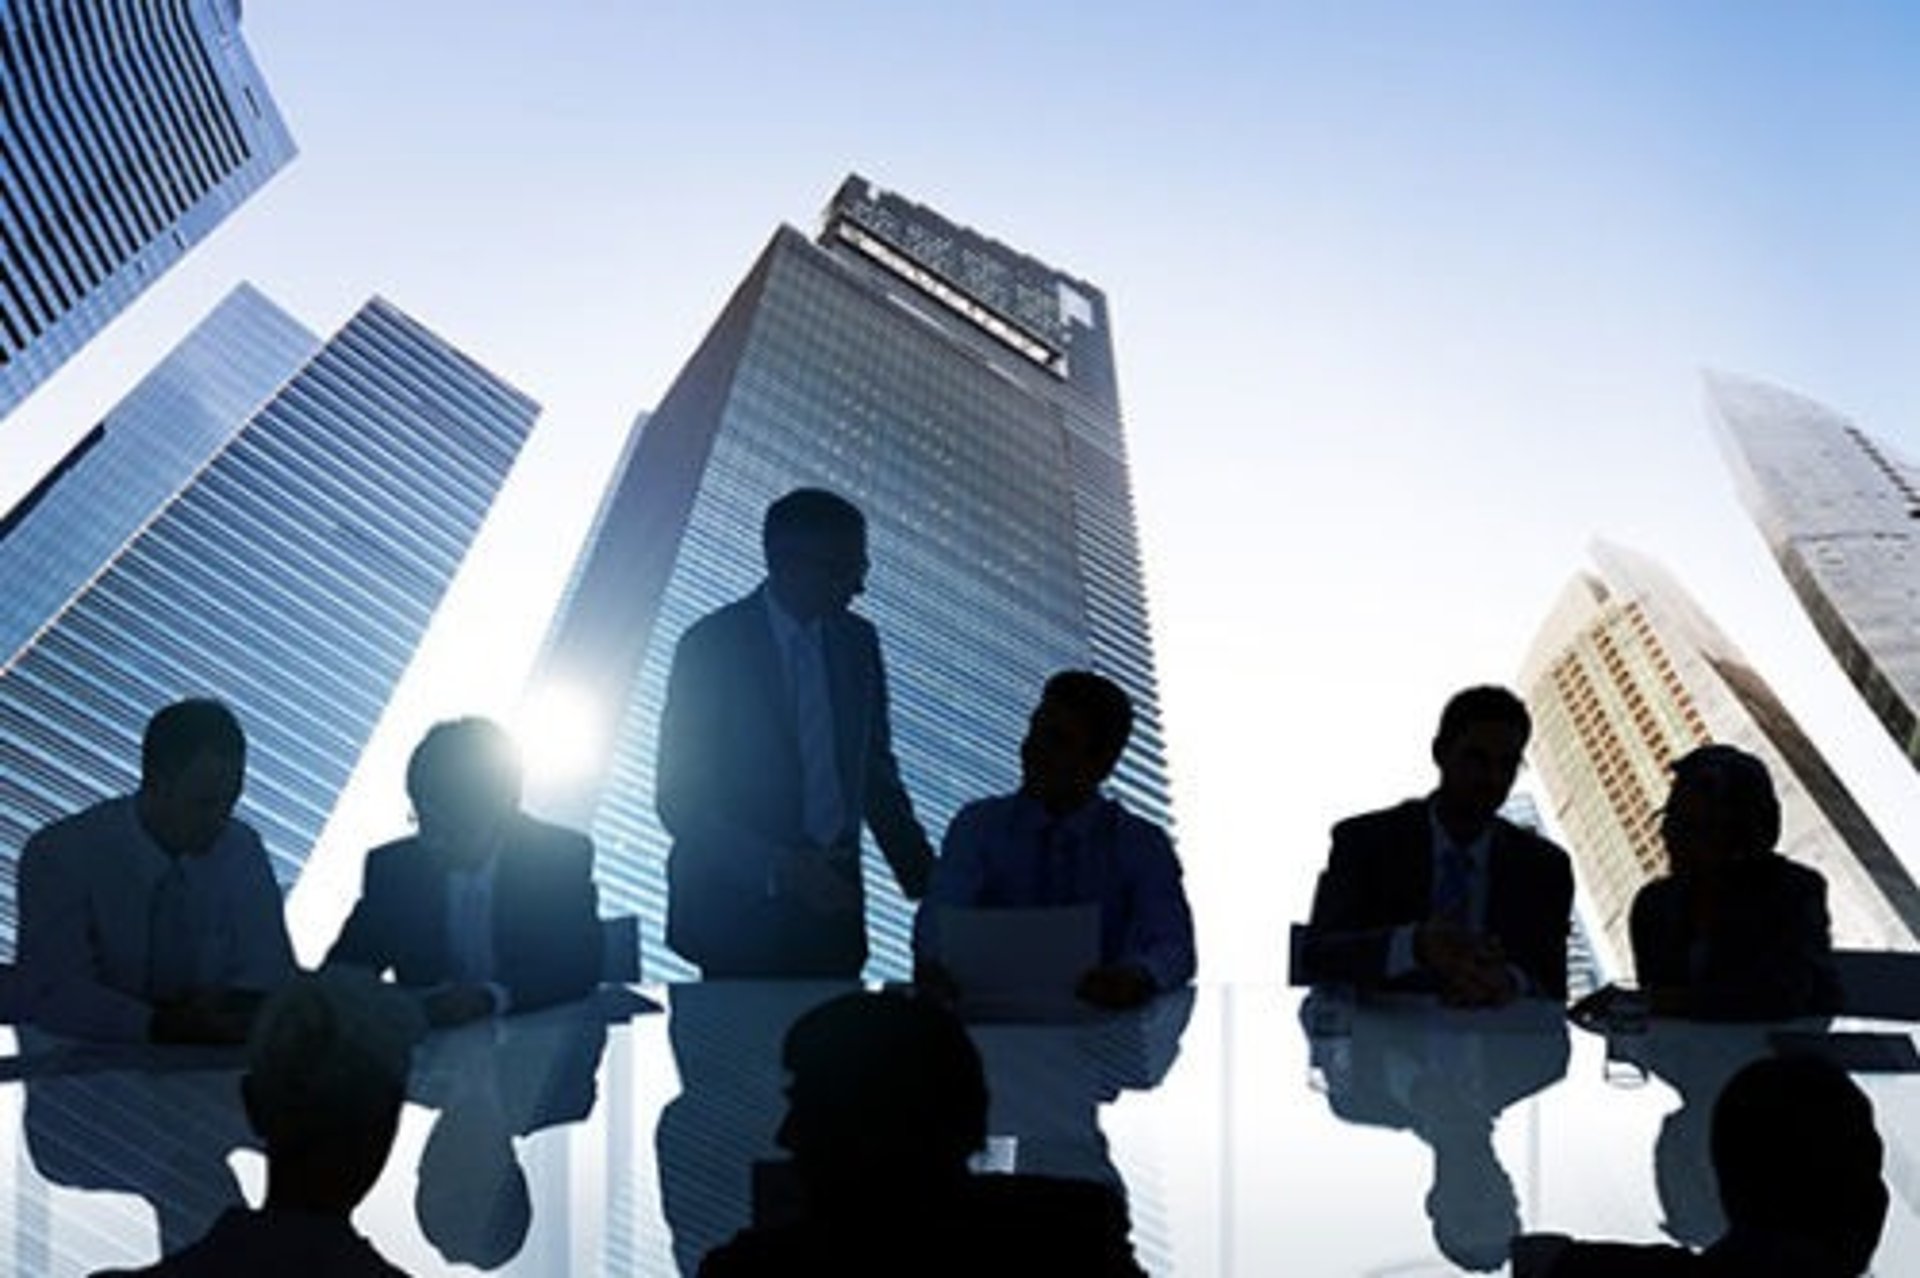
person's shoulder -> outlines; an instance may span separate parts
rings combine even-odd
[[[1336,843],[1361,843],[1403,837],[1410,831],[1418,830],[1426,822],[1426,801],[1422,799],[1408,799],[1394,805],[1349,816],[1337,821],[1331,830]]]
[[[1784,890],[1799,895],[1811,895],[1826,891],[1826,878],[1817,868],[1790,859],[1777,853],[1770,853],[1755,860],[1761,873],[1768,876]]]
[[[134,813],[135,796],[127,795],[101,800],[77,811],[47,822],[31,836],[29,842],[45,840],[51,842],[77,838],[96,839],[110,833],[117,833],[124,828],[129,830],[137,819]]]
[[[1510,848],[1531,859],[1533,864],[1550,864],[1571,873],[1571,859],[1562,847],[1535,830],[1518,824],[1497,815],[1493,818],[1494,827],[1502,841]]]
[[[679,645],[697,647],[706,643],[719,643],[736,634],[744,627],[758,621],[765,623],[765,607],[760,589],[715,608],[692,621],[680,635]]]
[[[1140,1274],[1132,1252],[1128,1211],[1124,1197],[1114,1186],[1094,1181],[1025,1174],[969,1177],[963,1221],[985,1253],[1010,1250],[1020,1255],[1023,1270],[1034,1272],[1067,1272],[1097,1274]]]
[[[373,847],[365,854],[365,875],[371,879],[378,876],[400,874],[425,868],[429,859],[425,848],[416,836],[405,836]]]
[[[525,813],[515,815],[515,844],[522,849],[535,850],[543,857],[575,856],[590,859],[592,855],[592,842],[590,836],[576,829],[549,822]]]

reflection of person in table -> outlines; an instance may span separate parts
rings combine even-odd
[[[1498,1013],[1455,1014],[1408,999],[1404,1006],[1343,1006],[1327,1016],[1326,1001],[1345,997],[1316,991],[1302,1009],[1303,1022],[1309,1026],[1331,1021],[1350,1026],[1350,1033],[1310,1038],[1310,1051],[1333,1111],[1346,1122],[1412,1132],[1433,1150],[1433,1181],[1424,1203],[1438,1248],[1457,1266],[1484,1273],[1506,1262],[1508,1241],[1519,1229],[1517,1194],[1491,1143],[1494,1124],[1503,1111],[1560,1080],[1570,1059],[1567,1031],[1557,1008],[1523,1003]]]
[[[1817,870],[1785,859],[1774,851],[1781,829],[1781,809],[1765,766],[1757,757],[1726,744],[1699,747],[1672,764],[1673,784],[1660,821],[1672,873],[1643,887],[1633,900],[1630,927],[1637,981],[1658,1013],[1714,1019],[1774,1019],[1838,1011],[1839,991],[1832,959],[1825,881]]]
[[[585,1121],[596,1103],[595,1080],[608,1036],[604,1014],[590,1002],[577,1002],[522,1016],[472,1024],[437,1035],[422,1046],[409,1100],[439,1110],[422,1148],[416,1179],[415,1206],[422,1233],[448,1262],[489,1270],[505,1264],[521,1251],[532,1223],[533,1199],[513,1141],[548,1128]]]
[[[916,978],[929,988],[951,988],[952,976],[938,963],[940,911],[944,908],[1048,907],[1095,903],[1100,909],[1100,951],[1097,964],[1081,976],[1076,993],[1089,1003],[1108,1008],[1132,1007],[1191,981],[1196,967],[1194,929],[1179,862],[1165,832],[1098,791],[1119,761],[1132,731],[1132,701],[1118,683],[1090,671],[1066,671],[1049,678],[1020,747],[1022,781],[1018,793],[970,803],[957,814],[948,828],[930,886],[915,921]]]
[[[1127,1013],[1075,1025],[1013,1024],[975,1024],[969,1032],[983,1059],[992,1100],[988,1119],[991,1135],[1014,1138],[1014,1171],[1100,1181],[1126,1192],[1099,1121],[1099,1111],[1126,1091],[1147,1091],[1159,1086],[1175,1061],[1194,1005],[1193,989],[1175,990]]]
[[[1881,1237],[1890,1198],[1882,1173],[1884,1152],[1870,1101],[1842,1069],[1817,1056],[1787,1055],[1761,1057],[1736,1073],[1714,1101],[1711,1138],[1713,1175],[1728,1227],[1699,1254],[1670,1246],[1571,1241],[1563,1235],[1537,1235],[1515,1241],[1517,1271],[1541,1278],[1855,1278],[1866,1272]]]

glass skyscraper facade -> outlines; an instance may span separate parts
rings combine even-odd
[[[762,577],[759,525],[768,501],[799,485],[824,486],[849,496],[868,514],[872,572],[858,608],[877,624],[887,657],[897,756],[920,817],[936,839],[961,803],[1018,785],[1017,746],[1046,675],[1068,666],[1101,669],[1129,689],[1139,713],[1134,739],[1111,787],[1138,813],[1165,824],[1171,816],[1157,691],[1105,301],[1097,288],[853,177],[830,200],[818,240],[780,228],[651,417],[636,425],[570,584],[536,676],[536,691],[566,689],[603,709],[605,771],[536,801],[557,816],[592,826],[606,903],[641,916],[648,974],[669,979],[690,971],[663,943],[665,835],[653,812],[655,741],[668,666],[679,634],[697,617],[751,590]],[[910,912],[872,848],[868,850],[870,974],[906,974]]]
[[[108,417],[101,436],[28,497],[0,543],[0,567],[11,573],[44,561],[70,593],[55,601],[32,591],[38,618],[4,614],[7,636],[21,635],[0,672],[0,943],[10,950],[15,930],[14,857],[39,825],[137,784],[140,733],[153,709],[185,695],[216,695],[234,708],[250,738],[241,815],[261,832],[282,887],[293,881],[537,414],[538,406],[387,303],[373,300],[322,345],[248,289],[228,300]],[[152,484],[132,487],[127,476],[149,463]]]
[[[1658,816],[1669,791],[1671,760],[1708,741],[1734,744],[1763,760],[1783,809],[1779,852],[1819,870],[1827,881],[1834,942],[1844,947],[1911,950],[1920,934],[1920,890],[1833,770],[1752,665],[1665,570],[1644,556],[1603,542],[1592,550],[1599,572],[1576,575],[1541,628],[1523,668],[1522,683],[1536,724],[1529,754],[1574,861],[1583,898],[1600,930],[1608,971],[1629,970],[1628,912],[1637,889],[1667,869]]]
[[[1741,496],[1813,624],[1864,699],[1906,755],[1920,768],[1920,470],[1837,412],[1804,397],[1755,380],[1715,374],[1708,379],[1708,407]]]
[[[0,415],[4,415],[291,158],[295,149],[239,33],[239,0],[0,0]]]

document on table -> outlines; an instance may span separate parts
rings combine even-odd
[[[959,1011],[968,1020],[1058,1021],[1079,1019],[1085,1009],[1073,992],[1080,978],[1099,962],[1100,912],[1097,902],[1063,907],[975,909],[942,907],[939,926],[939,960],[955,980],[961,992]]]

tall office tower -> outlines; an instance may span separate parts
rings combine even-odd
[[[663,944],[665,835],[653,813],[655,734],[675,640],[693,619],[754,587],[762,576],[759,525],[767,502],[798,485],[842,491],[867,512],[873,570],[860,609],[878,625],[888,661],[897,754],[920,816],[936,838],[960,803],[1018,785],[1017,746],[1045,676],[1066,666],[1102,669],[1129,689],[1140,713],[1132,744],[1113,788],[1148,819],[1168,821],[1169,803],[1159,709],[1105,303],[1098,289],[853,177],[833,195],[817,242],[780,228],[651,417],[635,428],[589,537],[536,675],[536,691],[570,690],[607,710],[605,770],[540,797],[540,807],[593,827],[603,891],[614,905],[640,913],[650,972],[677,976],[689,971]],[[867,852],[870,927],[876,973],[905,974],[910,913],[872,848]]]
[[[0,417],[10,410],[292,157],[294,146],[239,34],[240,0],[119,0],[111,4],[50,0],[0,0]]]
[[[1920,931],[1920,891],[1821,755],[1758,673],[1666,571],[1644,556],[1605,543],[1592,550],[1599,572],[1576,575],[1543,625],[1524,664],[1522,680],[1536,725],[1530,753],[1603,934],[1609,970],[1629,969],[1628,911],[1637,888],[1666,870],[1658,815],[1670,787],[1669,762],[1709,740],[1733,744],[1760,757],[1771,775],[1782,806],[1781,853],[1818,869],[1826,877],[1835,944],[1862,948],[1911,950]]]
[[[47,563],[66,593],[50,600],[29,580],[38,618],[0,613],[9,643],[0,661],[0,946],[11,947],[16,923],[13,876],[20,846],[40,824],[136,785],[141,729],[152,710],[183,695],[218,695],[236,710],[249,736],[247,783],[239,810],[261,833],[283,887],[298,871],[539,410],[536,405],[382,300],[371,301],[322,346],[250,290],[227,301],[137,389],[5,526],[0,555],[9,591],[22,564]],[[159,479],[137,475],[148,462]]]
[[[1819,634],[1901,749],[1920,768],[1920,468],[1898,456],[1841,415],[1813,401],[1764,383],[1725,375],[1707,377],[1709,411],[1742,498]]]

